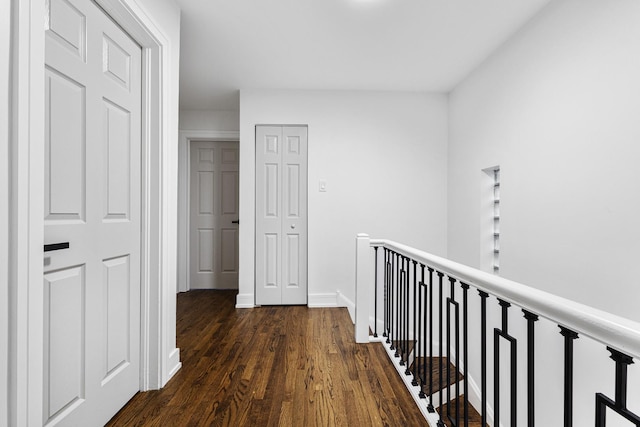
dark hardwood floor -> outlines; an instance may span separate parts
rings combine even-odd
[[[301,306],[262,307],[251,309],[234,309],[236,291],[192,291],[178,296],[177,331],[178,346],[181,350],[182,368],[162,390],[139,393],[110,421],[109,426],[422,426],[427,424],[389,360],[381,344],[355,344],[353,326],[346,308],[311,309]]]

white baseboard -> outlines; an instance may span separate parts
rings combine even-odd
[[[377,324],[377,331],[379,336],[381,336],[384,330],[384,320],[380,319],[378,319]],[[374,324],[375,320],[373,316],[369,316],[369,325],[372,331],[375,331],[374,326]]]
[[[481,392],[480,388],[473,378],[465,374],[465,380],[467,381],[469,394],[468,399],[471,405],[480,413],[482,408],[481,407],[482,404],[481,399]],[[491,406],[487,404],[487,423],[490,425],[494,425],[494,415],[493,410]]]
[[[355,325],[355,303],[346,297],[339,291],[336,292],[337,296],[337,303],[339,307],[346,307],[348,310],[352,321]]]
[[[167,363],[168,363],[167,368],[167,375],[163,382],[162,387],[164,387],[171,378],[181,369],[182,365],[180,361],[180,349],[176,347],[170,354]]]
[[[253,308],[255,307],[255,303],[254,294],[238,294],[236,300],[236,308]]]
[[[333,307],[338,307],[336,293],[318,293],[314,294],[308,294],[308,307],[312,308]]]

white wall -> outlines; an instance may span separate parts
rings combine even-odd
[[[441,255],[446,254],[446,176],[447,96],[397,92],[307,91],[240,91],[240,270],[238,306],[254,304],[255,160],[255,124],[307,124],[309,133],[308,176],[308,289],[310,305],[329,305],[335,303],[337,291],[343,296],[336,303],[343,305],[355,301],[355,236],[360,232],[404,242]],[[319,180],[327,180],[327,192],[319,193]]]
[[[239,111],[229,110],[180,110],[179,125],[180,130],[230,131],[239,131]]]
[[[639,321],[640,273],[640,119],[640,2],[633,0],[561,0],[553,3],[451,93],[448,183],[449,205],[448,254],[451,259],[479,268],[483,250],[481,219],[489,204],[481,198],[482,168],[501,166],[501,275],[628,318]],[[593,425],[593,394],[597,389],[613,395],[613,364],[604,348],[583,337],[576,342],[576,401],[588,402],[575,412],[574,425]],[[556,325],[540,325],[539,373],[550,377],[561,375],[560,351],[548,343],[560,339]],[[539,425],[559,425],[558,401],[562,401],[561,389],[539,387]],[[629,407],[640,413],[640,372],[637,364],[630,369],[635,384],[630,390]],[[512,310],[513,323],[523,315]],[[478,374],[478,365],[472,366],[472,374]]]

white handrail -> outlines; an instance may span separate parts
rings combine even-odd
[[[511,303],[558,324],[631,356],[640,358],[640,323],[564,298],[449,260],[393,241],[382,239],[370,239],[370,247],[384,247],[448,275],[500,299]],[[358,239],[369,237],[361,234]]]

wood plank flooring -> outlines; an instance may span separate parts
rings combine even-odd
[[[427,426],[425,421],[380,344],[355,344],[353,325],[346,309],[340,308],[311,309],[300,306],[261,307],[252,309],[234,309],[236,291],[192,291],[178,296],[177,331],[178,346],[181,350],[182,368],[162,390],[139,393],[110,421],[109,426]]]

